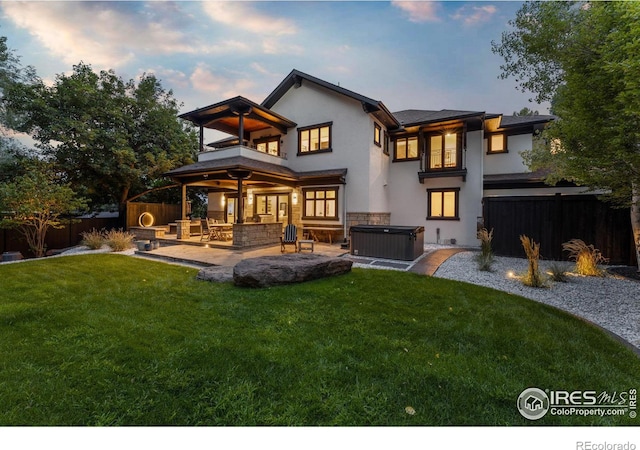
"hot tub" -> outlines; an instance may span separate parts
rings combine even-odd
[[[412,261],[422,255],[424,251],[424,226],[362,225],[359,225],[350,227],[350,253],[353,255],[388,259]]]

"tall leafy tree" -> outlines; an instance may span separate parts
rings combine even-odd
[[[501,43],[492,42],[492,50],[504,58],[502,78],[515,77],[521,89],[534,93],[536,102],[551,101],[554,113],[560,118],[544,131],[538,145],[525,155],[531,168],[551,168],[550,184],[564,178],[606,193],[606,199],[619,206],[629,206],[639,268],[640,260],[640,3],[636,2],[526,2],[510,23],[513,29],[502,34]]]
[[[163,184],[162,174],[175,167],[193,162],[198,144],[196,132],[177,118],[179,106],[171,91],[166,91],[153,75],[144,74],[137,80],[124,81],[112,71],[94,72],[91,66],[82,63],[73,67],[72,74],[59,74],[51,87],[43,83],[17,84],[7,94],[7,104],[22,120],[17,126],[18,130],[30,133],[44,152],[53,158],[64,172],[67,180],[72,188],[92,201],[93,205],[118,204],[122,212],[127,198]]]
[[[17,228],[25,238],[30,248],[36,257],[43,257],[46,252],[46,235],[49,229],[57,229],[62,228],[71,220],[64,216],[83,210],[86,206],[86,201],[78,196],[69,186],[61,183],[59,179],[59,175],[50,164],[37,159],[31,159],[28,165],[27,171],[8,182],[0,184],[0,228]]]

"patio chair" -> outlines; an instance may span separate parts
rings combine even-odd
[[[210,227],[207,219],[202,219],[201,221],[202,231],[200,239],[201,243],[203,241],[209,241],[216,238],[216,232],[215,228]]]
[[[281,243],[281,252],[285,253],[285,245],[292,245],[296,250],[297,246],[297,228],[294,224],[290,224],[286,226],[282,236],[280,237]]]

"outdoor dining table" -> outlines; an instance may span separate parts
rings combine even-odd
[[[220,240],[226,240],[224,232],[232,231],[234,225],[230,223],[209,223],[209,228],[213,230],[213,238]]]

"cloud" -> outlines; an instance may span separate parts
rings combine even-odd
[[[463,21],[465,25],[472,25],[489,21],[497,11],[497,8],[493,5],[474,6],[466,5],[457,10],[455,14],[451,16],[455,20]]]
[[[224,24],[234,28],[260,35],[269,36],[278,36],[295,34],[297,29],[294,23],[284,18],[273,17],[259,12],[249,7],[244,2],[226,2],[208,1],[203,3],[203,8],[205,12],[210,18],[216,22]]]
[[[410,22],[420,23],[427,22],[436,22],[440,20],[438,13],[439,7],[438,3],[430,1],[404,1],[392,0],[392,5],[407,13],[408,13]]]
[[[178,29],[173,22],[177,19],[176,10],[163,2],[154,2],[147,4],[120,2],[3,2],[2,7],[5,16],[17,26],[26,30],[34,37],[52,54],[69,64],[75,64],[81,61],[91,64],[97,68],[117,68],[131,61],[139,54],[151,54],[196,53],[202,50]]]
[[[303,47],[284,38],[299,33],[296,24],[288,19],[269,15],[256,10],[244,2],[228,2],[206,1],[202,3],[203,10],[211,20],[226,27],[229,34],[242,32],[242,39],[252,44],[247,50],[257,51],[263,54],[276,55],[301,55],[304,51]],[[252,34],[249,38],[246,33]]]
[[[193,88],[200,92],[210,95],[214,98],[228,98],[241,95],[251,99],[256,96],[252,92],[256,85],[252,78],[248,77],[244,74],[236,73],[223,74],[212,69],[204,63],[199,63],[190,76],[189,79]]]

